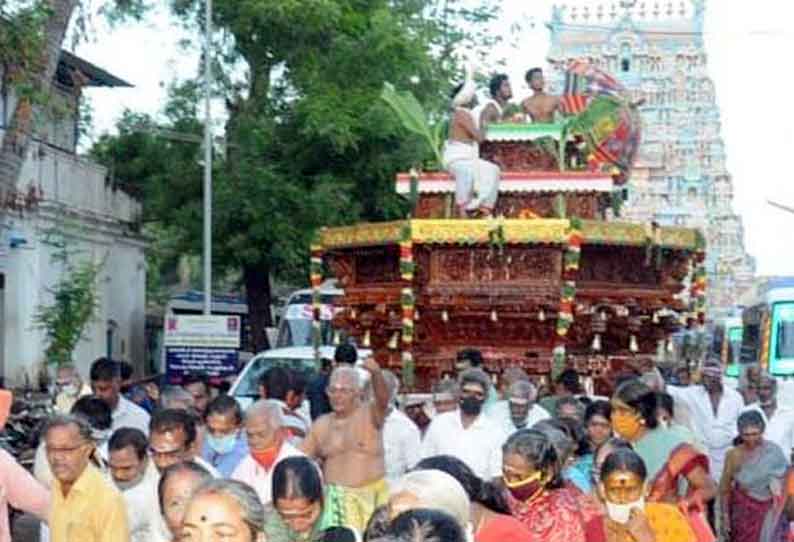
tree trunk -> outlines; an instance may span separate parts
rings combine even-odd
[[[271,348],[265,328],[271,327],[273,321],[271,308],[272,300],[272,295],[270,281],[270,271],[268,265],[261,264],[257,265],[247,265],[243,267],[243,277],[246,293],[246,297],[248,308],[248,321],[250,328],[250,338],[253,354]]]
[[[31,142],[33,127],[33,107],[28,99],[18,99],[0,148],[0,192],[4,193],[15,188]],[[28,76],[40,90],[44,96],[49,96],[54,76],[58,65],[61,47],[72,15],[80,0],[48,0],[51,11],[44,28],[46,44],[40,63],[41,69],[36,73],[28,74]]]

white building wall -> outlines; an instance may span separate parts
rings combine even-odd
[[[43,199],[31,209],[21,212],[0,211],[1,243],[7,248],[11,231],[27,240],[26,244],[17,248],[8,248],[4,258],[0,257],[0,270],[5,276],[0,367],[8,385],[24,385],[26,373],[33,384],[44,361],[46,343],[43,331],[32,325],[37,305],[51,302],[53,296],[48,290],[58,279],[62,271],[51,258],[54,248],[46,243],[45,233],[56,228],[67,235],[79,258],[91,258],[105,263],[97,284],[100,306],[75,352],[74,360],[83,375],[87,376],[91,361],[108,353],[108,323],[115,322],[112,349],[114,358],[125,360],[142,369],[144,361],[145,285],[144,238],[133,228],[140,215],[140,204],[125,193],[108,187],[105,182],[106,171],[94,163],[38,142],[30,150],[30,156],[19,179],[17,189],[25,194],[32,186]]]

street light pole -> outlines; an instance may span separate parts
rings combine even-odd
[[[204,198],[203,231],[203,268],[204,290],[204,314],[210,316],[212,303],[212,145],[211,122],[211,98],[212,76],[211,56],[212,42],[212,0],[206,0],[205,41],[204,61],[205,99],[204,142],[204,183],[203,194]]]

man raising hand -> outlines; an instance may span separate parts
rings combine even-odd
[[[367,522],[376,507],[386,503],[388,496],[385,473],[382,431],[388,407],[389,392],[380,367],[374,359],[370,358],[365,361],[363,366],[369,374],[375,399],[367,402],[362,399],[362,383],[359,371],[352,367],[338,367],[331,375],[327,391],[333,412],[319,418],[302,444],[303,452],[321,462],[328,491],[326,507],[330,506],[334,517],[342,517],[343,524],[363,532]]]

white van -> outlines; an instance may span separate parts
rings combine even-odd
[[[312,298],[313,293],[311,289],[303,289],[293,292],[289,297],[283,315],[279,323],[278,332],[275,348],[298,347],[313,347],[312,332],[313,309]],[[335,281],[327,281],[321,286],[320,293],[321,344],[330,345],[333,341],[333,330],[331,326],[331,322],[336,310],[334,306],[342,296],[344,291],[336,287]]]

